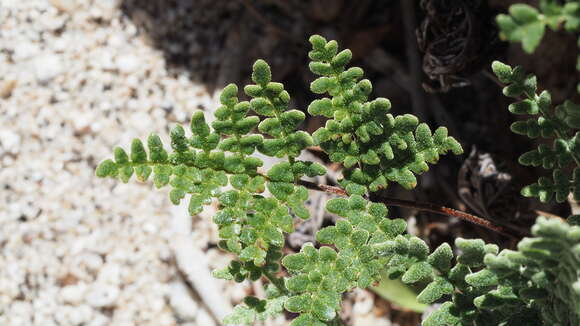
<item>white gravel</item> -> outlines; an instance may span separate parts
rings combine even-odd
[[[114,145],[127,147],[133,137],[144,138],[153,130],[167,140],[169,128],[176,123],[186,123],[194,109],[207,107],[213,101],[203,87],[192,82],[186,72],[176,76],[168,74],[162,53],[151,47],[130,20],[122,15],[116,0],[75,1],[71,0],[0,0],[0,325],[175,325],[185,321],[192,325],[209,325],[210,316],[180,285],[170,244],[174,232],[169,228],[170,206],[166,192],[159,192],[150,185],[133,182],[127,185],[111,180],[96,179],[94,170],[99,161],[110,156]],[[211,224],[197,219],[195,225],[210,230],[194,240],[202,250],[215,238]],[[220,287],[228,286],[225,297],[245,287],[217,281]],[[217,265],[224,264],[224,259],[211,259]]]

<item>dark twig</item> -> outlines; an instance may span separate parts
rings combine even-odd
[[[509,230],[505,227],[499,226],[490,221],[468,213],[454,209],[430,203],[425,203],[385,197],[378,197],[377,200],[389,206],[405,207],[447,216],[459,218],[460,219],[486,228],[512,238],[519,238],[526,235],[517,230]],[[349,196],[343,188],[320,184],[302,180],[297,183],[311,190],[316,190],[343,196]]]

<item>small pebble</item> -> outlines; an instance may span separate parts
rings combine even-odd
[[[111,286],[104,284],[94,284],[88,292],[86,296],[86,302],[91,306],[95,308],[111,307],[114,306],[119,295],[119,288]]]
[[[127,74],[134,72],[140,65],[140,60],[136,55],[130,54],[124,54],[118,57],[117,57],[115,61],[118,68],[120,72]]]
[[[49,53],[48,54],[44,54],[34,59],[33,64],[33,68],[37,79],[39,83],[46,83],[57,76],[62,72],[63,69],[62,58],[55,54]]]
[[[74,284],[76,285],[71,285],[61,288],[60,292],[60,296],[63,301],[63,302],[71,304],[78,304],[82,302],[84,297],[85,292],[85,288],[84,284]]]

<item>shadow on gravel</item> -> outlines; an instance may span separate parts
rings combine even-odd
[[[404,48],[397,30],[398,1],[362,0],[352,4],[342,0],[327,0],[308,2],[300,0],[281,1],[263,0],[256,1],[244,0],[221,1],[211,0],[123,0],[122,12],[131,19],[151,42],[153,46],[163,51],[168,66],[173,69],[190,71],[191,79],[205,83],[210,89],[219,88],[230,82],[244,83],[253,62],[260,57],[266,59],[272,67],[274,79],[285,82],[288,88],[296,88],[296,92],[306,90],[313,76],[307,69],[308,36],[316,33],[338,40],[342,46],[351,48],[356,55],[369,52],[388,39],[392,48]]]

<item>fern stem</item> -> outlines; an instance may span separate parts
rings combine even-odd
[[[430,203],[425,203],[399,199],[384,197],[378,197],[377,200],[388,206],[393,206],[410,208],[442,215],[459,218],[460,219],[486,228],[512,238],[518,238],[529,235],[525,234],[517,230],[508,230],[507,228],[497,225],[490,221],[469,213],[454,209]],[[348,196],[347,192],[343,189],[338,187],[314,183],[300,179],[299,184],[311,190],[316,190],[339,195],[342,196]]]
[[[286,288],[284,282],[282,278],[277,277],[270,272],[265,270],[263,270],[263,275],[282,293],[288,296],[289,292]]]
[[[578,167],[580,167],[580,159],[576,157],[574,151],[570,151],[570,154],[573,159]],[[560,131],[558,130],[555,131],[555,132],[558,138],[565,139],[570,139],[568,138],[564,138]]]
[[[498,78],[494,75],[488,71],[483,71],[484,75],[492,81],[499,86],[503,88],[505,86],[504,83],[500,82]],[[571,138],[564,134],[566,132],[558,129],[562,127],[560,123],[557,129],[556,127],[555,133],[558,138],[567,140]],[[547,111],[540,109],[540,115],[544,118],[558,120],[553,118],[553,114]],[[528,97],[520,96],[517,97],[518,100],[532,99],[538,101],[539,96],[535,93],[534,96],[526,96]],[[580,158],[577,157],[573,151],[571,151],[570,154],[572,158],[578,167],[580,167]]]

